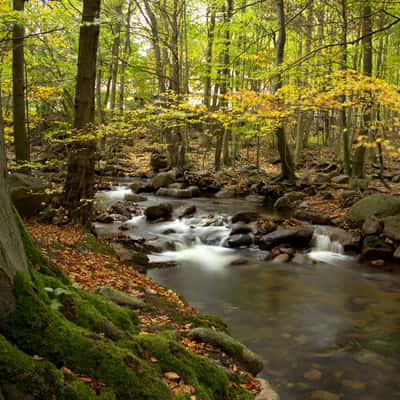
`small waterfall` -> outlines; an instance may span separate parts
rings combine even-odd
[[[329,236],[325,233],[322,233],[317,231],[314,233],[313,244],[313,249],[316,251],[328,251],[333,253],[344,254],[344,250],[343,247],[341,243],[337,241],[332,241]]]
[[[344,250],[343,246],[340,242],[332,240],[323,227],[317,227],[315,230],[313,240],[313,246],[311,250],[308,255],[312,259],[319,262],[328,263],[342,263],[351,259],[351,257],[344,254]]]

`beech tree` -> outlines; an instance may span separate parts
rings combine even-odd
[[[78,71],[75,100],[75,115],[73,128],[76,136],[69,149],[67,177],[65,184],[65,204],[74,221],[84,224],[89,223],[93,210],[96,140],[89,136],[95,134],[95,92],[97,51],[100,26],[98,20],[100,13],[101,0],[84,0],[83,5],[82,24],[80,30],[79,42]]]
[[[22,20],[20,20],[14,23],[12,39],[13,59],[12,65],[13,81],[13,116],[14,138],[16,161],[22,164],[30,160],[30,145],[26,125],[26,115],[25,78],[25,69],[24,40],[25,30]],[[14,0],[14,10],[21,14],[24,12],[24,8],[25,0]]]

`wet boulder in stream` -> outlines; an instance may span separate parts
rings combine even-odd
[[[173,209],[172,205],[168,203],[162,203],[157,205],[151,206],[146,209],[144,213],[148,221],[155,221],[161,219],[170,219],[172,215]]]
[[[232,219],[232,223],[234,224],[238,222],[240,222],[248,224],[248,223],[256,221],[259,217],[259,214],[255,212],[249,211],[241,211],[243,212],[239,212],[233,215]]]
[[[258,244],[261,249],[268,250],[283,243],[288,244],[295,248],[304,248],[309,246],[313,236],[313,228],[293,228],[289,229],[279,229],[275,231],[261,237]]]
[[[175,174],[173,172],[169,171],[170,172],[162,172],[156,175],[152,180],[152,186],[157,190],[160,188],[166,187],[171,184],[175,182],[176,180]]]
[[[249,233],[245,233],[243,234],[235,234],[229,237],[227,241],[227,243],[228,247],[232,248],[247,247],[251,245],[252,245],[253,241],[252,237]]]
[[[242,222],[238,222],[238,223],[233,224],[231,228],[231,236],[239,234],[243,234],[252,233],[253,230],[251,226],[246,224]]]

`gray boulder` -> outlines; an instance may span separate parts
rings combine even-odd
[[[364,222],[362,228],[363,233],[366,235],[374,235],[380,233],[382,229],[382,224],[380,220],[374,216],[369,216]]]
[[[245,233],[243,234],[236,234],[229,237],[227,241],[227,245],[232,248],[246,247],[250,246],[253,242],[253,240],[250,234]]]
[[[138,194],[141,193],[147,193],[155,191],[152,185],[151,180],[142,180],[144,181],[139,181],[133,182],[130,186],[131,191]]]
[[[146,197],[139,194],[133,193],[128,193],[124,195],[124,200],[128,201],[137,202],[142,202],[147,200],[147,198]]]
[[[390,259],[393,253],[393,249],[386,243],[382,239],[377,236],[372,235],[368,236],[364,239],[361,255],[361,259],[367,260]]]
[[[220,348],[227,354],[237,361],[240,364],[249,372],[256,376],[263,368],[264,366],[263,360],[244,345],[225,333],[207,328],[195,328],[189,332],[188,336],[195,340],[211,344]]]
[[[221,189],[220,191],[215,194],[216,199],[217,198],[222,198],[222,199],[226,198],[228,199],[230,198],[234,198],[236,195],[236,193],[234,189]]]
[[[288,244],[296,248],[304,248],[310,245],[313,235],[313,228],[293,228],[291,229],[279,229],[275,231],[261,237],[259,244],[260,248],[263,249],[268,250],[278,245],[283,243]]]
[[[393,216],[387,217],[383,219],[384,229],[383,231],[384,235],[394,240],[400,240],[400,215],[395,215],[397,216]]]
[[[306,194],[302,192],[298,192],[294,191],[293,192],[289,192],[283,195],[282,197],[278,198],[274,204],[274,208],[277,210],[288,210],[296,208],[304,199],[306,196]]]
[[[390,195],[384,194],[374,194],[364,198],[356,203],[350,208],[349,213],[349,217],[352,221],[359,222],[363,222],[369,217],[374,215],[379,218],[387,217],[396,215],[400,213],[400,200],[396,197]]]
[[[243,234],[252,233],[252,227],[242,222],[238,222],[234,224],[233,224],[231,228],[231,236],[238,234]]]
[[[178,218],[180,218],[192,216],[196,213],[197,209],[198,208],[194,205],[186,207],[184,209],[180,210],[178,214]]]
[[[13,173],[8,176],[7,181],[9,191],[13,204],[21,215],[26,216],[34,216],[47,206],[47,204],[51,199],[51,195],[45,193],[46,185],[41,179],[32,176],[19,173]]]
[[[147,220],[154,221],[160,219],[170,219],[172,215],[173,209],[172,205],[168,203],[162,203],[157,205],[151,206],[146,209],[144,213],[147,219]]]
[[[160,188],[165,187],[175,182],[175,174],[172,172],[162,172],[153,177],[152,181],[152,185],[156,191]]]
[[[241,212],[239,212],[233,215],[232,220],[231,220],[233,224],[239,222],[248,223],[256,221],[259,217],[259,214],[255,212],[247,211],[249,212],[243,211]]]
[[[311,222],[311,223],[315,224],[324,225],[328,223],[330,219],[329,218],[329,217],[323,214],[311,211],[298,209],[300,210],[296,210],[294,216],[298,219]]]
[[[171,197],[176,198],[183,198],[181,199],[187,198],[191,198],[193,197],[193,193],[192,189],[188,188],[184,189],[170,188],[165,188],[163,187],[158,190],[156,194],[159,196]]]

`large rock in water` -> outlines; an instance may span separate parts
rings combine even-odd
[[[175,177],[174,173],[170,172],[164,172],[157,174],[152,180],[152,185],[156,191],[160,188],[165,187],[175,182]]]
[[[36,177],[19,173],[13,173],[8,176],[7,181],[11,198],[16,208],[21,215],[26,216],[34,216],[48,204],[45,204],[51,200],[51,195],[45,193],[46,186],[42,180]]]
[[[248,224],[248,223],[256,221],[259,217],[259,214],[255,212],[249,211],[243,211],[235,213],[232,218],[232,223],[242,222]]]
[[[261,237],[259,244],[260,248],[264,250],[268,250],[278,245],[283,243],[288,244],[296,248],[302,248],[307,247],[310,243],[312,239],[313,235],[313,228],[294,228],[292,229],[280,229],[270,233]]]
[[[154,221],[160,219],[167,219],[171,218],[173,210],[173,208],[171,204],[167,203],[163,203],[158,205],[148,207],[145,211],[144,213],[147,219],[147,220]]]
[[[189,332],[189,337],[198,341],[208,343],[221,348],[225,353],[229,355],[245,368],[249,372],[256,376],[261,371],[264,365],[263,360],[244,345],[225,333],[207,328],[195,328]]]
[[[391,258],[393,254],[393,249],[383,240],[377,236],[372,235],[368,236],[364,239],[361,255],[361,259],[368,260],[376,260],[381,259],[385,260]]]
[[[182,189],[174,188],[165,188],[163,187],[158,190],[156,194],[159,196],[163,196],[177,198],[191,198],[198,192],[198,188],[196,187],[191,187]]]
[[[247,247],[251,245],[253,242],[253,240],[250,234],[246,233],[242,234],[235,234],[229,237],[227,241],[228,246],[231,248]]]
[[[373,194],[362,199],[354,204],[350,209],[349,213],[349,217],[352,221],[359,222],[363,222],[369,217],[374,215],[379,218],[387,217],[396,215],[400,213],[400,199],[390,195],[384,194]]]

